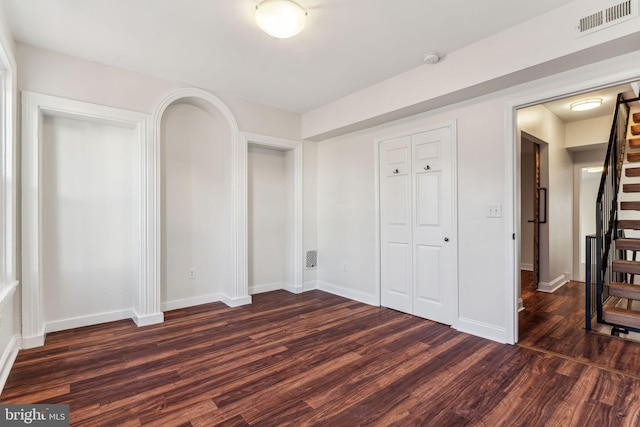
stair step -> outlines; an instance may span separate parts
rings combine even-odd
[[[635,123],[640,123],[640,112],[635,112],[637,113],[633,113],[632,118]]]
[[[631,284],[616,282],[612,282],[609,286],[609,295],[634,300],[640,300],[640,286]]]
[[[623,202],[620,202],[620,209],[623,210],[640,210],[640,201],[627,201]]]
[[[640,125],[633,125],[630,127],[631,133],[631,134],[635,136],[640,135]]]
[[[634,274],[640,274],[640,262],[636,261],[624,260],[614,260],[612,263],[612,271],[616,272]]]
[[[633,152],[628,152],[627,155],[627,160],[630,162],[636,162],[640,161],[640,151],[637,151]],[[640,129],[639,132],[638,134],[640,134]]]
[[[640,138],[634,138],[629,140],[629,146],[632,147],[640,147]]]
[[[615,240],[615,246],[617,250],[627,250],[640,251],[640,239],[620,238]]]
[[[640,220],[618,220],[618,229],[636,230],[640,230]]]
[[[623,184],[623,192],[628,193],[633,193],[640,192],[640,184]]]
[[[625,171],[625,176],[630,177],[636,177],[640,176],[640,167],[637,167],[633,168],[626,168]]]
[[[640,328],[640,312],[635,311],[616,307],[604,308],[604,318],[605,322],[614,324],[618,325],[627,326],[635,328]]]

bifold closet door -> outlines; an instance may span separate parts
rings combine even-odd
[[[447,324],[452,324],[453,318],[455,276],[454,271],[454,247],[451,237],[453,222],[453,197],[451,157],[451,135],[448,127],[383,142],[380,149],[380,207],[381,229],[381,302],[384,306]]]

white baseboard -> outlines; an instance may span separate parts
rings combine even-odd
[[[521,263],[520,268],[522,270],[529,271],[533,271],[533,264],[527,263]]]
[[[43,346],[45,342],[45,332],[43,328],[38,334],[31,336],[25,337],[27,336],[22,336],[21,341],[21,349],[29,349],[37,347]]]
[[[304,292],[318,289],[318,285],[317,280],[312,280],[303,283],[303,290]]]
[[[11,370],[19,351],[21,339],[19,335],[13,335],[10,340],[3,352],[0,358],[0,394],[4,387]]]
[[[283,283],[282,289],[295,294],[299,294],[303,292],[304,292],[304,287],[303,285],[297,286],[293,284],[284,282],[286,283]]]
[[[126,319],[133,319],[135,316],[133,310],[119,310],[121,311],[116,311],[71,318],[55,321],[45,323],[45,334],[47,333],[70,329],[121,320]]]
[[[139,327],[147,326],[155,324],[164,323],[164,315],[162,312],[150,315],[140,316],[134,309],[134,315],[132,319],[136,324]]]
[[[284,282],[275,282],[250,286],[249,287],[249,293],[250,295],[273,291],[278,290],[286,289]]]
[[[458,318],[454,328],[459,331],[483,338],[498,342],[503,344],[508,343],[507,336],[505,328],[494,325],[465,318]]]
[[[161,311],[169,311],[188,307],[222,301],[223,296],[220,294],[209,294],[200,296],[176,300],[168,301],[161,303]]]
[[[518,298],[518,312],[520,312],[524,310],[525,309],[524,305],[523,300],[522,298]]]
[[[220,301],[226,304],[227,306],[232,307],[238,307],[244,305],[248,305],[252,303],[252,298],[250,295],[245,297],[237,298],[232,298],[225,295],[221,295]]]
[[[538,285],[537,290],[543,292],[552,293],[563,286],[565,284],[569,282],[568,274],[565,273],[548,283],[546,282],[540,282]]]
[[[376,296],[361,291],[355,290],[319,280],[318,282],[318,289],[327,292],[350,299],[371,305],[378,306],[378,304]]]

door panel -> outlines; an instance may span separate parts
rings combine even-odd
[[[432,302],[440,303],[441,298],[439,285],[440,281],[440,254],[441,248],[423,245],[416,245],[416,291],[417,299]]]
[[[448,127],[414,135],[412,141],[413,147],[414,201],[416,208],[416,221],[413,235],[415,251],[415,263],[414,267],[415,281],[415,295],[413,309],[413,314],[446,324],[453,324],[453,286],[455,286],[455,273],[453,269],[454,244],[451,240],[453,219],[451,161],[451,149],[450,132]]]
[[[381,234],[381,302],[383,306],[410,313],[412,309],[412,246],[411,189],[410,138],[406,137],[384,142],[380,147],[380,193],[381,207],[380,212]]]

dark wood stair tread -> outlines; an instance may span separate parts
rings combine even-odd
[[[635,328],[640,328],[640,312],[635,311],[616,307],[612,307],[606,308],[605,306],[604,311],[604,318],[605,322],[614,324],[618,325],[627,326]]]
[[[629,146],[632,147],[640,147],[640,138],[634,138],[629,140]]]
[[[640,262],[636,261],[626,260],[614,260],[612,263],[612,271],[616,272],[634,274],[640,274]]]
[[[627,160],[630,162],[636,162],[640,161],[640,151],[637,151],[633,152],[628,152],[627,155]]]
[[[623,184],[623,192],[628,193],[633,193],[640,192],[640,184]]]
[[[618,229],[627,229],[640,230],[640,220],[618,220]]]
[[[640,176],[640,167],[636,167],[632,168],[626,168],[625,171],[625,176],[630,177],[636,177]]]
[[[640,125],[633,125],[630,127],[631,133],[631,134],[635,136],[640,135]]]
[[[632,118],[633,122],[638,123],[640,123],[640,112],[635,112],[634,114],[633,112]]]
[[[609,295],[617,297],[636,300],[640,300],[640,285],[632,285],[628,283],[612,282],[609,286]]]
[[[625,202],[620,202],[620,209],[623,210],[640,210],[640,201],[623,201]]]
[[[640,239],[622,238],[620,238],[615,240],[615,244],[616,250],[634,250],[640,251]]]

